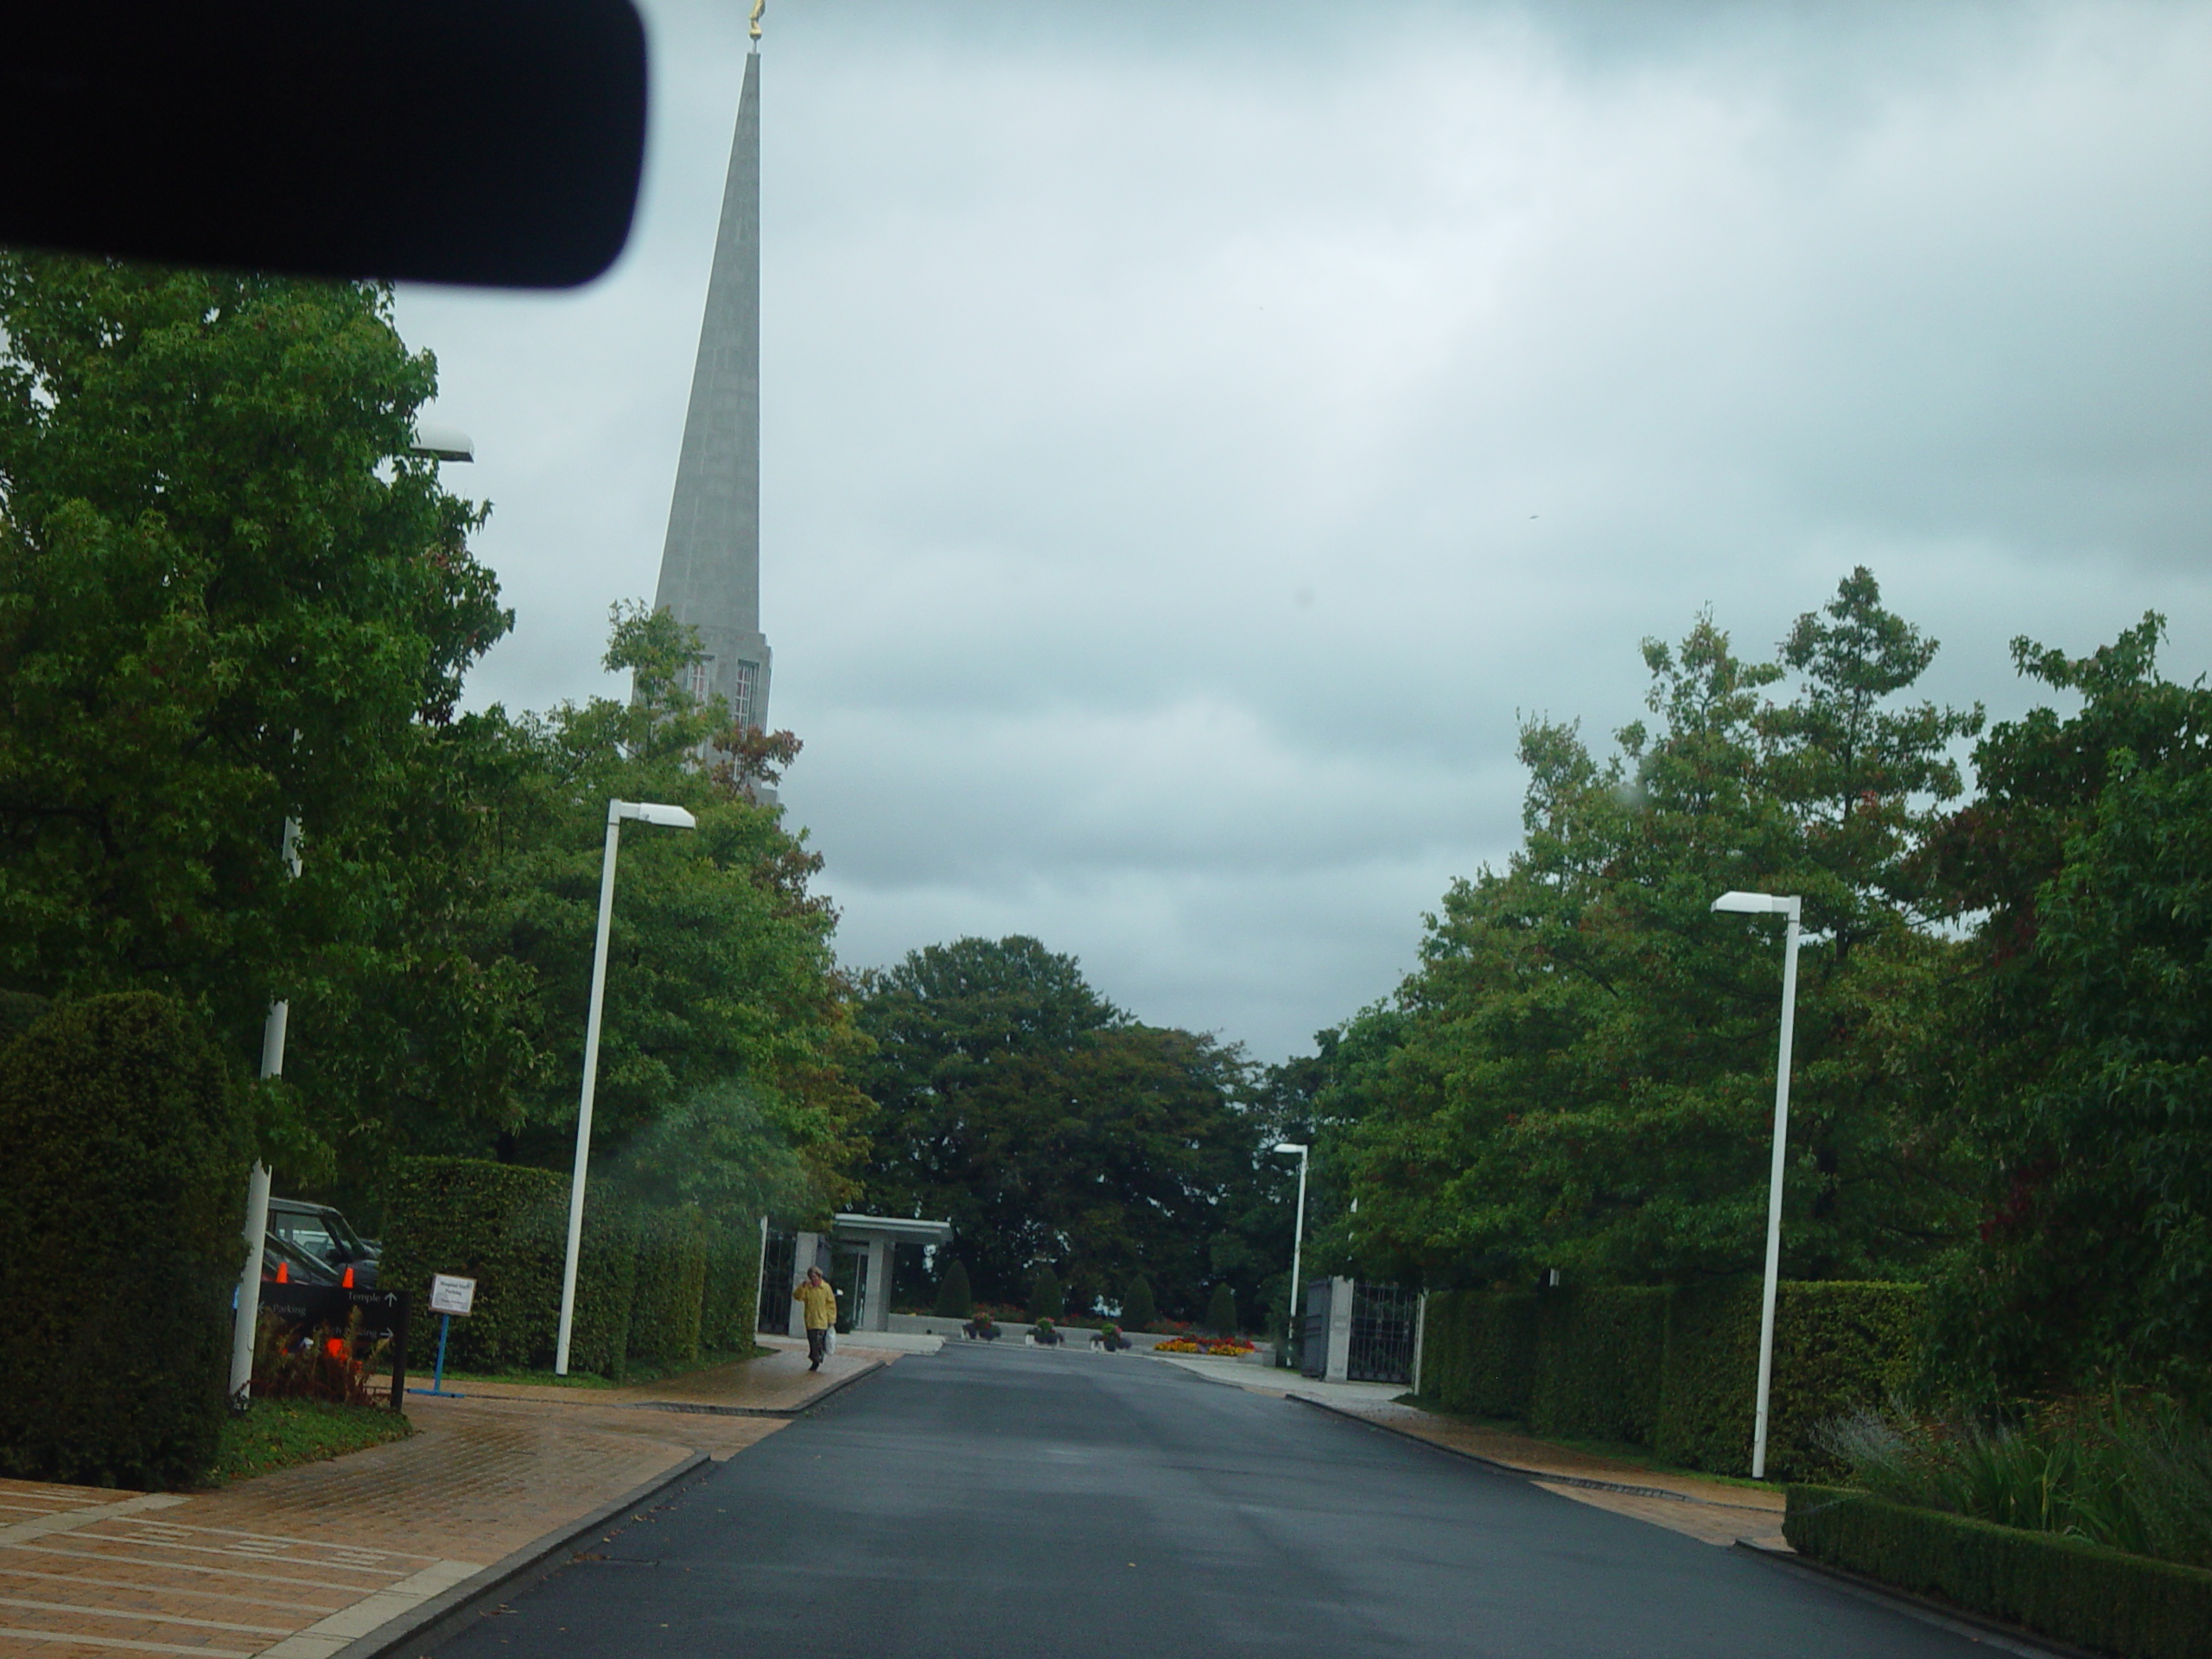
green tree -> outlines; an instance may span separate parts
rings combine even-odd
[[[1130,1279],[1122,1298],[1119,1322],[1125,1330],[1144,1332],[1156,1322],[1159,1318],[1150,1280],[1141,1271]]]
[[[1215,1284],[1208,1306],[1205,1322],[1208,1328],[1219,1337],[1233,1337],[1238,1332],[1237,1306],[1234,1290],[1227,1282]]]
[[[1039,1268],[1033,1281],[1027,1304],[1028,1312],[1032,1320],[1044,1319],[1060,1320],[1065,1315],[1065,1295],[1059,1279],[1050,1265]]]
[[[1078,1307],[1108,1297],[1141,1264],[1152,1266],[1173,1306],[1196,1307],[1226,1200],[1254,1167],[1255,1123],[1240,1104],[1247,1084],[1242,1057],[1205,1036],[1135,1025],[1089,988],[1073,958],[1052,954],[1032,938],[969,939],[915,953],[871,982],[861,1022],[877,1046],[865,1088],[878,1107],[869,1127],[868,1204],[886,1213],[944,1217],[955,1224],[980,1293],[991,1300],[1017,1300],[1038,1263],[1057,1262]]]
[[[955,1258],[944,1267],[939,1277],[933,1307],[937,1317],[965,1319],[974,1313],[974,1298],[969,1277],[963,1262]]]
[[[1928,1257],[1959,1224],[1957,1172],[1950,1142],[1928,1130],[1940,1084],[1921,1033],[1939,1001],[1954,949],[1920,928],[1899,893],[1926,801],[1957,786],[1941,751],[1975,716],[1885,710],[1882,700],[1909,685],[1933,647],[1881,608],[1871,576],[1847,577],[1826,616],[1802,620],[1777,664],[1746,663],[1707,618],[1676,647],[1646,642],[1653,721],[1623,727],[1615,755],[1600,762],[1572,725],[1534,720],[1523,728],[1521,755],[1530,773],[1523,845],[1503,869],[1454,884],[1394,1006],[1357,1022],[1368,1052],[1323,1092],[1322,1152],[1351,1168],[1353,1198],[1316,1255],[1351,1256],[1368,1271],[1459,1284],[1521,1280],[1553,1267],[1586,1281],[1647,1281],[1728,1274],[1755,1267],[1762,1238],[1781,944],[1775,931],[1710,913],[1711,899],[1731,887],[1802,893],[1808,929],[1800,987],[1784,1270],[1808,1278],[1882,1274]],[[1764,695],[1796,667],[1805,676],[1796,700],[1777,709]]]
[[[462,673],[510,625],[492,578],[466,546],[482,510],[443,491],[435,465],[408,456],[414,413],[435,389],[435,365],[397,339],[386,289],[0,252],[0,974],[16,988],[65,995],[133,986],[166,987],[213,1017],[228,1052],[247,1052],[270,998],[294,988],[302,968],[375,935],[397,849],[387,802],[416,794],[454,728]],[[308,862],[300,880],[286,879],[279,832],[288,816],[303,824]]]
[[[2164,679],[2156,666],[2164,620],[2154,615],[2083,659],[2019,639],[2013,652],[2021,672],[2082,700],[2071,716],[2044,708],[1994,728],[1975,753],[1982,792],[1952,819],[1926,862],[1961,914],[1980,917],[1956,1038],[1974,1059],[1960,1092],[1961,1121],[1986,1176],[1980,1227],[1942,1282],[1941,1355],[1950,1385],[1971,1394],[2030,1395],[2110,1379],[2164,1387],[2212,1404],[2212,690]]]

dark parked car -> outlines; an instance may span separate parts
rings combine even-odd
[[[265,1250],[284,1250],[294,1278],[302,1275],[302,1255],[308,1257],[307,1270],[322,1269],[311,1282],[340,1283],[347,1268],[354,1270],[353,1287],[367,1290],[376,1286],[379,1252],[374,1242],[364,1240],[337,1209],[302,1200],[272,1198],[269,1200]],[[266,1268],[264,1276],[274,1275],[273,1264]]]

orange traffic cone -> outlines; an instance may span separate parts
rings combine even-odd
[[[351,1289],[355,1286],[354,1268],[350,1266],[345,1268],[341,1282],[341,1287]]]
[[[275,1282],[281,1284],[289,1283],[289,1263],[280,1260],[277,1264]]]

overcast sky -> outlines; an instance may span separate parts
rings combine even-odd
[[[1859,562],[1944,646],[1925,686],[2004,715],[2027,705],[2006,650],[2018,633],[2083,652],[2154,607],[2172,620],[2168,671],[2194,678],[2212,652],[2212,6],[2188,3],[1337,5],[775,0],[764,51],[764,626],[776,654],[772,720],[806,741],[784,798],[824,855],[846,962],[867,966],[963,933],[1035,933],[1144,1020],[1216,1031],[1274,1060],[1394,987],[1448,880],[1505,857],[1518,836],[1517,715],[1579,717],[1599,737],[1641,711],[1643,635],[1681,636],[1700,606],[1760,654]],[[608,604],[653,592],[742,62],[739,0],[654,0],[652,146],[637,232],[608,278],[560,297],[404,291],[401,327],[442,364],[440,416],[474,434],[480,461],[450,481],[496,504],[480,543],[518,620],[474,679],[474,700],[528,708],[623,689],[598,671]]]

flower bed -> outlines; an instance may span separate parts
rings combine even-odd
[[[1195,1354],[1212,1357],[1237,1357],[1255,1351],[1255,1344],[1243,1338],[1211,1338],[1179,1337],[1155,1344],[1152,1351],[1156,1353]]]

